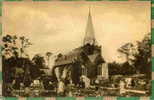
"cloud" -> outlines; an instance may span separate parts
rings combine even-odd
[[[137,40],[141,40],[145,34],[150,32],[150,2],[115,2],[117,3],[107,2],[98,3],[96,2],[51,2],[40,2],[42,3],[36,2],[23,2],[19,3],[15,2],[13,3],[9,2],[5,2],[3,8],[3,33],[8,34],[12,34],[25,35],[29,37],[33,44],[29,49],[29,53],[32,57],[35,53],[51,51],[52,52],[66,52],[78,47],[82,45],[83,40],[85,33],[89,7],[90,4],[91,8],[91,13],[94,26],[95,34],[97,40],[100,46],[102,44],[102,54],[107,61],[113,61],[119,59],[117,49],[125,43],[129,42],[133,42]]]

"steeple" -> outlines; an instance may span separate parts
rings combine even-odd
[[[93,25],[92,20],[90,9],[89,7],[89,12],[87,24],[86,28],[85,35],[83,43],[83,45],[89,44],[93,45],[91,44],[96,45],[96,42],[94,33],[94,29]]]

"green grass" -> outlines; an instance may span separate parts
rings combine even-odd
[[[140,100],[139,97],[118,97],[117,100]]]
[[[18,100],[18,98],[14,97],[6,97],[2,100]]]
[[[45,100],[45,98],[41,97],[28,97],[27,100]]]
[[[85,97],[85,100],[103,100],[103,98],[101,97]]]
[[[74,97],[56,97],[56,100],[76,100],[76,98]]]

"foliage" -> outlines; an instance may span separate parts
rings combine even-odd
[[[20,87],[20,83],[23,83],[25,87],[26,86],[30,86],[31,82],[41,76],[44,73],[40,70],[40,66],[38,66],[40,63],[41,67],[44,66],[44,60],[40,60],[40,58],[37,62],[37,59],[34,64],[30,58],[22,55],[25,54],[25,49],[32,45],[28,38],[27,38],[24,36],[18,37],[15,35],[7,35],[2,38],[3,43],[2,52],[2,60],[3,76],[2,74],[4,84],[3,93],[5,95],[7,91],[8,88],[7,87],[9,86],[6,84],[12,84],[14,89],[19,89]],[[41,59],[43,59],[42,57]]]
[[[111,62],[113,63],[109,63],[108,65],[109,69],[108,67],[109,71],[109,75],[130,75],[135,73],[135,71],[133,67],[127,62],[120,64],[121,63]]]
[[[134,64],[136,68],[140,73],[147,74],[147,77],[150,78],[151,76],[151,65],[152,67],[151,62],[151,37],[150,33],[148,34],[146,34],[146,35],[142,41],[138,41],[137,44],[138,42],[138,48],[137,48],[139,53],[136,55],[135,54],[135,58],[136,58],[134,62],[136,63]]]
[[[27,38],[24,36],[18,37],[15,35],[7,35],[2,38],[3,44],[2,48],[3,54],[3,56],[5,56],[9,58],[10,57],[14,56],[15,57],[19,57],[19,53],[20,54],[20,58],[23,54],[24,52],[25,54],[24,49],[30,47],[28,46],[32,45],[28,38]]]
[[[37,54],[32,58],[32,62],[39,68],[44,68],[45,66],[45,61],[44,57],[38,54]]]
[[[119,65],[114,62],[110,64],[110,68],[112,66],[113,68],[113,65],[115,69],[112,69],[112,70],[114,74],[114,70],[119,72],[118,70],[120,70],[121,75],[122,73],[129,74],[133,73],[133,72],[137,73],[138,72],[144,74],[146,74],[149,79],[151,75],[151,40],[150,33],[149,33],[147,34],[146,34],[144,38],[142,39],[144,40],[138,41],[135,43],[137,44],[135,47],[135,45],[131,43],[127,43],[120,47],[118,50],[120,53],[126,55],[126,62],[120,65]],[[125,70],[127,72],[122,72]],[[122,67],[122,68],[120,67],[121,65]]]

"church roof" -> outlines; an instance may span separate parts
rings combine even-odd
[[[77,48],[73,50],[68,53],[63,55],[60,57],[59,56],[55,62],[55,66],[65,65],[66,64],[70,64],[74,63],[74,62],[77,58],[80,53],[81,53],[82,47],[78,47],[80,48]]]

